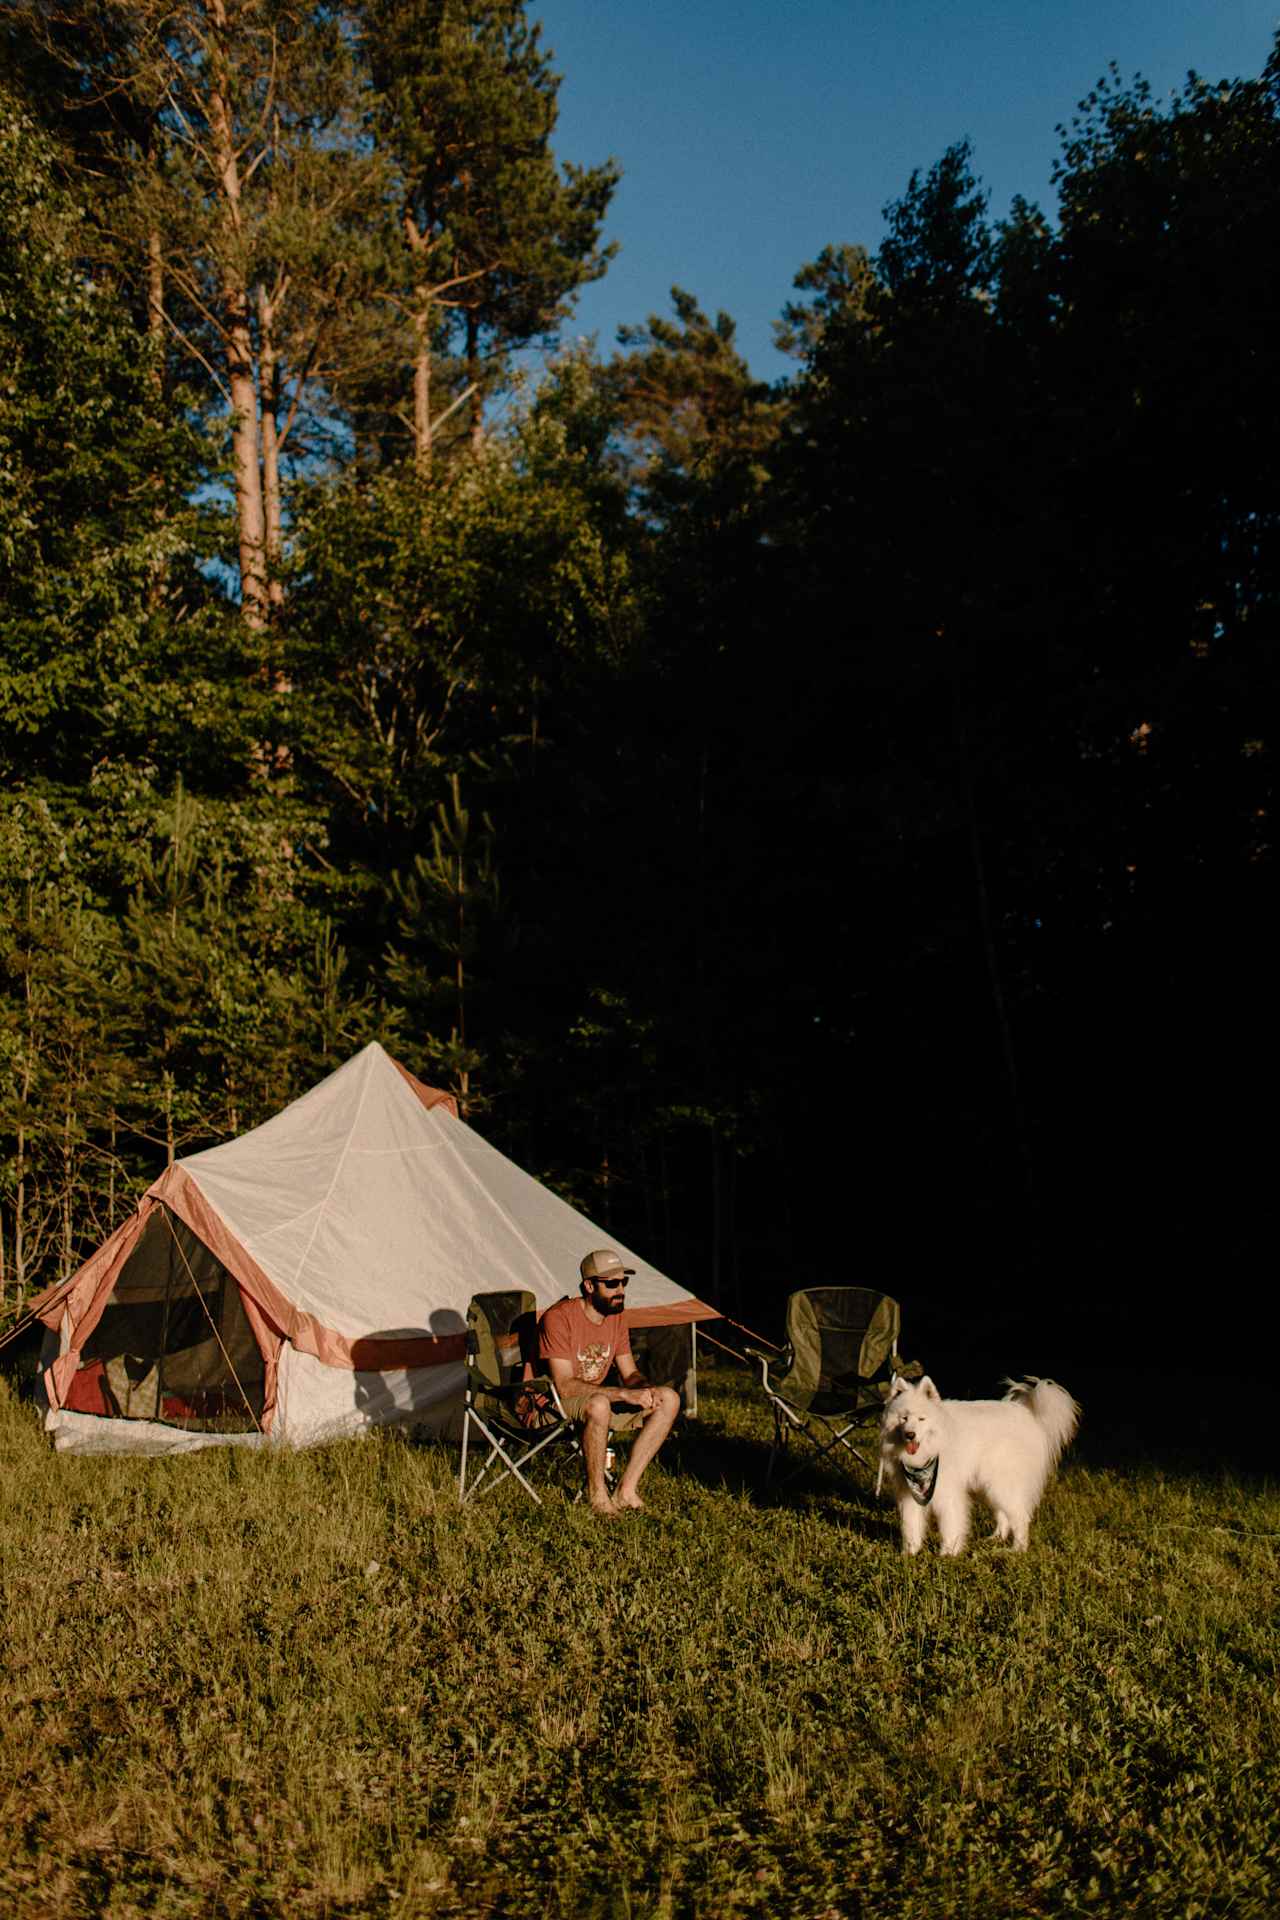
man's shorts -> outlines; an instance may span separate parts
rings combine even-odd
[[[577,1391],[556,1390],[566,1417],[571,1421],[580,1422],[585,1420],[587,1404],[597,1392],[609,1390],[585,1384]],[[628,1431],[640,1426],[647,1416],[646,1410],[634,1406],[628,1402],[613,1401],[610,1421],[610,1431]]]

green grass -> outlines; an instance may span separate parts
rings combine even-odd
[[[459,1513],[448,1452],[383,1438],[272,1458],[221,1452],[150,1462],[53,1456],[30,1409],[0,1396],[4,1702],[0,1752],[0,1911],[13,1916],[511,1916],[795,1916],[816,1920],[1091,1914],[1272,1916],[1280,1910],[1279,1713],[1275,1611],[1280,1500],[1274,1487],[1068,1464],[1020,1558],[983,1541],[962,1561],[900,1559],[891,1507],[836,1476],[816,1476],[768,1505],[759,1494],[766,1427],[735,1379],[704,1387],[704,1417],[648,1476],[649,1512],[608,1527],[556,1496],[540,1511],[510,1489]]]

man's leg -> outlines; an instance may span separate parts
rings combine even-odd
[[[680,1395],[673,1387],[654,1388],[656,1403],[653,1411],[647,1415],[631,1447],[629,1459],[615,1498],[616,1507],[640,1509],[644,1504],[638,1495],[637,1485],[648,1464],[656,1454],[668,1435],[680,1408]]]
[[[609,1397],[604,1392],[591,1395],[583,1410],[582,1444],[587,1478],[589,1504],[597,1514],[615,1518],[617,1509],[609,1491],[605,1475],[611,1408]]]

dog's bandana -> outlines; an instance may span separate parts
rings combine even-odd
[[[909,1493],[918,1504],[929,1505],[934,1493],[940,1456],[936,1456],[924,1466],[913,1467],[904,1459],[900,1459],[899,1463],[907,1482]]]

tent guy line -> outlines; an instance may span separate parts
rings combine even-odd
[[[257,1430],[262,1431],[261,1424],[231,1359],[183,1248],[174,1229],[171,1216],[165,1208],[160,1210],[195,1294],[212,1330],[230,1375]]]

